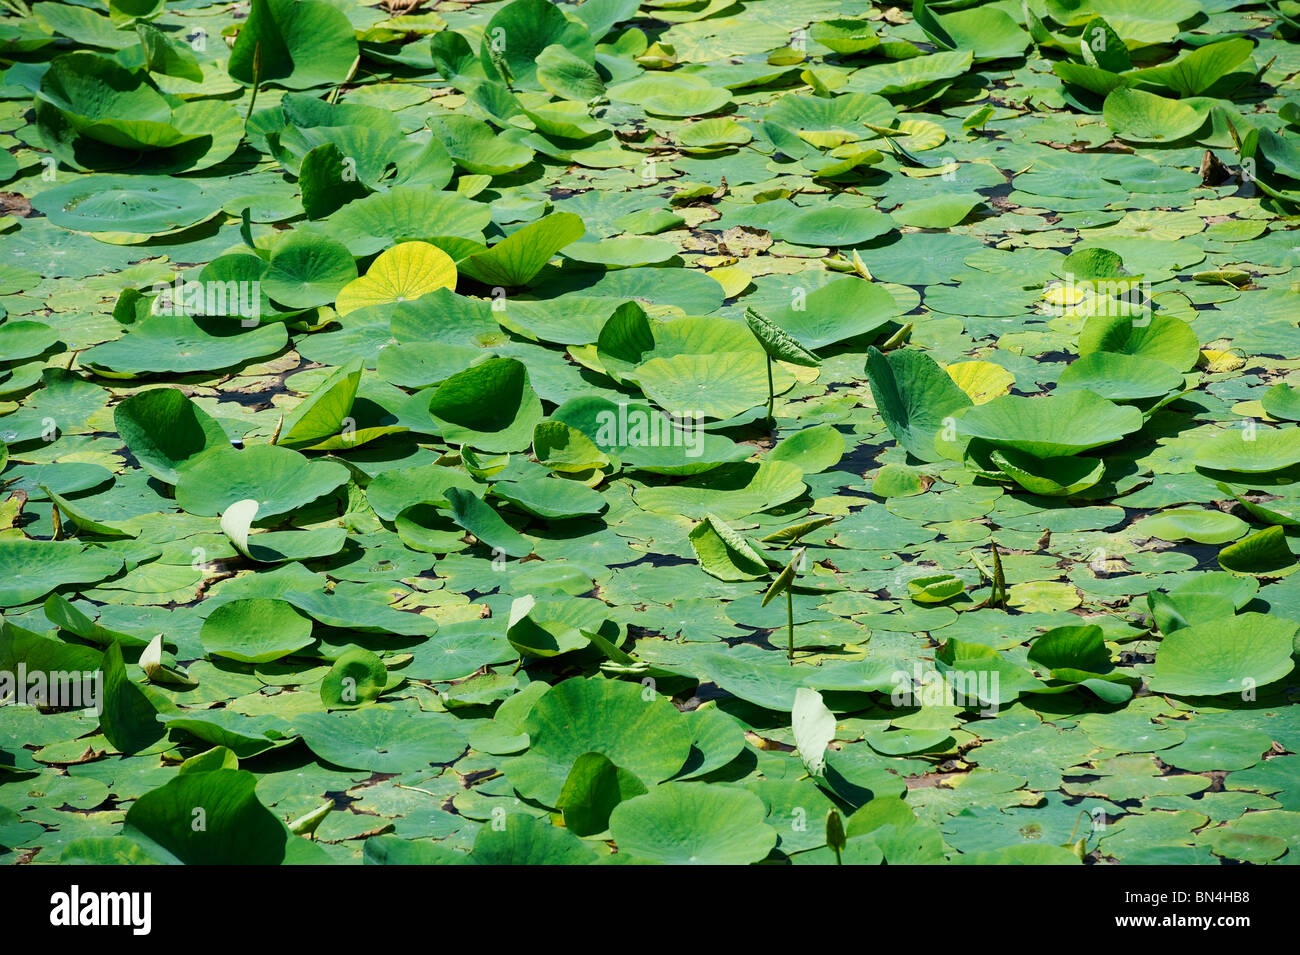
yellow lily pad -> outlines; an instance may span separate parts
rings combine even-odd
[[[997,364],[984,361],[966,361],[952,364],[946,367],[946,371],[953,380],[971,399],[975,405],[983,404],[1009,392],[1016,377]]]
[[[344,315],[366,306],[396,303],[412,300],[439,289],[455,287],[457,276],[456,264],[445,252],[430,243],[414,241],[398,244],[377,257],[365,275],[350,282],[339,293],[336,304],[337,313]]]

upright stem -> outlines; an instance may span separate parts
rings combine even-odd
[[[262,68],[261,47],[260,40],[255,45],[253,61],[253,76],[254,82],[252,95],[249,108],[245,118],[244,131],[246,136],[248,122],[254,109],[260,86]]]
[[[360,54],[354,61],[348,73],[343,82],[334,88],[327,100],[330,104],[335,104],[340,94],[343,85],[350,83],[354,77],[360,62]]]
[[[794,634],[793,619],[792,596],[792,591],[788,588],[786,589],[787,603],[788,631],[788,660],[793,664],[794,654]]]
[[[769,354],[767,357],[767,374],[769,390],[769,398],[767,408],[767,416],[769,424],[774,426],[774,385],[772,363],[772,359]]]
[[[994,577],[992,592],[998,600],[995,606],[1005,609],[1008,601],[1008,596],[1004,573],[998,549],[996,542],[990,542],[994,568]]]

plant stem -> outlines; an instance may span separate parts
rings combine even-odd
[[[1008,596],[1006,592],[1006,575],[1002,570],[1002,555],[998,553],[996,541],[989,541],[989,553],[993,558],[993,572],[989,580],[988,599],[986,603],[991,607],[1006,609],[1006,600]]]
[[[792,591],[788,588],[786,589],[787,605],[788,631],[788,660],[793,664],[794,656],[794,630],[793,619],[792,596]]]
[[[775,424],[774,417],[774,386],[772,360],[771,356],[767,355],[767,374],[769,390],[769,396],[767,408],[767,417],[769,423],[773,428]]]
[[[1008,597],[1005,578],[998,548],[995,542],[991,542],[991,550],[993,563],[994,577],[992,584],[992,593],[996,598],[996,606],[1002,609],[1006,609]]]
[[[262,67],[261,44],[259,40],[255,46],[253,60],[253,90],[249,108],[246,114],[244,126],[244,132],[246,137],[248,123],[255,108],[256,101],[260,87]]]
[[[350,83],[354,77],[360,62],[360,54],[354,61],[345,79],[337,86],[333,90],[327,100],[330,104],[335,104],[340,94],[343,85]]]

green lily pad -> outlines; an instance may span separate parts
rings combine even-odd
[[[1042,457],[1009,448],[991,450],[989,459],[1005,475],[1029,492],[1047,497],[1066,497],[1075,495],[1097,485],[1105,474],[1105,462],[1099,459],[1088,457]]]
[[[819,473],[831,468],[841,460],[846,450],[844,436],[831,425],[820,425],[799,431],[783,439],[772,451],[769,456],[770,460],[788,461],[797,465],[807,474]]]
[[[1091,392],[1080,390],[1038,398],[1004,396],[973,408],[957,420],[956,427],[960,433],[985,440],[994,446],[1010,448],[1044,458],[1067,456],[1112,443],[1142,427],[1142,415],[1134,408],[1114,404]]]
[[[6,362],[19,362],[41,355],[59,341],[59,334],[49,326],[39,322],[29,321],[6,321],[0,324],[0,351]]]
[[[263,519],[283,515],[337,489],[348,479],[348,470],[337,462],[309,459],[295,451],[272,445],[256,445],[242,450],[226,447],[212,448],[187,460],[179,470],[176,488],[177,503],[189,513],[216,517],[238,501],[253,500],[257,502],[259,514]]]
[[[157,711],[153,703],[136,683],[132,681],[126,672],[120,645],[112,643],[105,652],[103,660],[103,694],[100,728],[106,739],[120,752],[130,755],[148,748],[160,740],[166,731],[157,718]]]
[[[551,825],[545,820],[521,814],[514,814],[504,819],[504,827],[484,826],[475,840],[470,859],[481,865],[582,865],[595,863],[596,853],[570,832]]]
[[[1105,120],[1120,138],[1137,143],[1174,142],[1192,135],[1205,125],[1206,116],[1187,104],[1136,89],[1118,87],[1106,97],[1103,112]]]
[[[76,231],[151,235],[170,232],[204,221],[219,210],[219,203],[206,195],[197,183],[166,177],[91,175],[77,178],[38,193],[32,205],[60,227]]]
[[[742,536],[724,522],[712,515],[708,515],[688,534],[692,548],[702,568],[712,576],[725,581],[753,580],[767,575],[768,569],[762,555]]]
[[[141,846],[146,853],[160,861],[200,865],[245,864],[320,863],[326,858],[315,846],[290,834],[287,828],[258,798],[255,790],[259,777],[247,770],[217,769],[212,771],[181,773],[162,786],[143,794],[129,807],[123,833]]]
[[[1224,548],[1219,554],[1219,565],[1229,572],[1262,576],[1285,576],[1300,567],[1295,556],[1288,546],[1282,527],[1274,526],[1244,538]]]
[[[458,487],[448,487],[445,493],[451,507],[453,519],[459,525],[471,533],[485,545],[508,556],[523,557],[532,552],[532,544],[507,523],[487,504],[471,492]]]
[[[758,797],[746,791],[717,785],[709,786],[687,783],[668,783],[655,788],[646,794],[620,803],[611,814],[610,831],[619,847],[633,857],[668,864],[719,865],[751,864],[764,858],[776,843],[777,832],[765,823],[766,809]]]
[[[276,660],[312,644],[312,621],[298,613],[287,601],[264,598],[246,598],[228,602],[219,606],[205,619],[199,637],[208,653],[245,663],[261,663]]]
[[[528,754],[508,761],[503,768],[517,789],[549,806],[557,804],[569,771],[578,758],[587,752],[598,752],[648,786],[672,777],[687,762],[693,734],[668,701],[658,698],[643,699],[640,685],[596,678],[567,680],[550,689],[534,704],[523,724],[531,742]]]
[[[827,207],[800,211],[783,221],[773,236],[798,245],[840,247],[850,247],[863,244],[894,229],[896,225],[889,216],[872,208],[833,208]]]
[[[1266,412],[1272,417],[1292,421],[1300,421],[1300,393],[1293,387],[1285,383],[1279,383],[1268,390],[1261,400],[1261,404]]]
[[[491,495],[512,505],[528,514],[545,519],[562,519],[598,515],[608,506],[602,494],[575,481],[560,479],[535,478],[521,481],[501,482],[493,485],[490,491]]]
[[[203,372],[223,369],[275,354],[285,347],[287,334],[283,324],[269,324],[248,330],[213,320],[196,319],[183,314],[169,315],[151,315],[132,327],[122,338],[96,346],[83,353],[80,360],[83,365],[107,374],[125,377],[144,374]]]
[[[865,336],[884,328],[900,311],[896,299],[880,285],[849,277],[834,280],[807,295],[799,304],[765,313],[771,321],[807,348],[816,349],[859,336]]]
[[[37,600],[56,588],[70,584],[92,584],[116,574],[124,567],[121,553],[70,541],[35,541],[18,538],[0,538],[0,607],[12,607]]]
[[[1300,428],[1262,428],[1247,427],[1220,432],[1201,444],[1194,459],[1198,466],[1215,470],[1254,474],[1264,474],[1300,463]]]
[[[636,368],[637,379],[647,397],[670,415],[690,418],[699,416],[723,419],[736,416],[763,403],[769,395],[764,360],[754,353],[722,352],[712,355],[685,354],[653,358]]]
[[[1161,755],[1161,761],[1178,769],[1196,772],[1212,770],[1227,771],[1245,770],[1259,762],[1265,753],[1271,749],[1272,741],[1268,734],[1256,731],[1211,727],[1194,721],[1186,729],[1184,742]]]
[[[1291,658],[1292,640],[1297,628],[1294,622],[1258,613],[1246,613],[1180,629],[1166,636],[1158,648],[1151,687],[1154,691],[1179,696],[1251,695],[1257,687],[1266,686],[1289,674],[1295,665]]]
[[[965,589],[965,583],[957,576],[950,574],[939,574],[915,578],[907,582],[908,596],[917,603],[943,603],[963,593]]]
[[[465,750],[464,738],[447,715],[375,705],[350,712],[310,713],[295,718],[294,725],[309,748],[323,760],[347,768],[380,772],[390,772],[452,761]]]
[[[293,234],[276,246],[271,256],[268,270],[262,278],[265,292],[274,300],[291,308],[309,308],[333,302],[342,288],[357,277],[355,262],[345,246],[314,234]]]
[[[511,358],[492,358],[451,377],[438,386],[430,399],[429,414],[438,425],[445,440],[490,452],[519,451],[528,447],[534,427],[542,417],[540,401],[530,385],[527,369],[522,362]]]
[[[497,135],[487,124],[468,116],[449,115],[436,118],[431,128],[443,144],[450,157],[467,173],[494,176],[510,173],[528,164],[532,159],[532,150],[514,138]],[[505,267],[514,269],[514,264]],[[553,254],[553,250],[545,255]]]
[[[130,451],[145,470],[160,481],[174,485],[179,479],[179,468],[192,458],[211,448],[228,445],[229,441],[220,425],[177,388],[159,388],[141,392],[124,400],[114,408],[114,424]]]
[[[484,70],[496,76],[504,66],[504,78],[524,88],[540,88],[538,58],[546,49],[557,45],[581,60],[591,62],[594,53],[591,38],[584,23],[566,16],[563,12],[542,0],[514,0],[494,13],[484,30],[488,38],[506,38],[495,48],[489,43],[482,47],[480,56]]]
[[[1079,352],[1082,357],[1097,352],[1118,353],[1160,361],[1180,371],[1192,368],[1199,356],[1199,347],[1196,334],[1186,322],[1173,316],[1157,315],[1145,320],[1121,315],[1098,314],[1087,319],[1079,337]]]
[[[381,695],[387,685],[388,673],[382,661],[376,654],[361,648],[355,648],[341,655],[333,664],[321,683],[321,701],[332,709],[355,707],[373,701]]]
[[[459,268],[465,274],[487,285],[510,287],[528,284],[556,253],[580,239],[585,234],[585,226],[579,217],[570,213],[555,213],[523,227],[484,252],[474,255],[459,264]]]
[[[1162,362],[1127,354],[1098,351],[1081,357],[1069,365],[1061,374],[1057,384],[1058,390],[1087,390],[1113,401],[1127,401],[1159,397],[1184,386],[1183,376],[1174,368]]]
[[[344,82],[359,52],[351,24],[338,8],[319,0],[252,0],[248,16],[231,52],[228,67],[231,77],[247,85],[268,82],[290,89],[305,89]]]
[[[913,456],[923,461],[938,461],[941,456],[935,448],[935,439],[956,415],[972,406],[971,400],[953,381],[933,359],[921,352],[906,350],[884,354],[871,347],[868,352],[866,371],[877,407],[891,434]]]
[[[579,756],[567,777],[559,801],[567,829],[579,836],[593,836],[608,830],[610,814],[622,801],[647,793],[647,789],[636,777],[616,766],[604,754],[593,752]]]
[[[801,494],[805,486],[802,479],[802,470],[786,461],[771,461],[760,464],[742,463],[720,467],[676,485],[650,486],[640,489],[634,497],[640,507],[656,513],[679,514],[699,520],[711,512],[724,520],[736,520],[787,502]]]
[[[1194,508],[1172,508],[1144,518],[1133,525],[1132,531],[1135,537],[1147,536],[1173,541],[1190,540],[1205,544],[1223,544],[1241,537],[1249,527],[1237,517],[1220,511]]]

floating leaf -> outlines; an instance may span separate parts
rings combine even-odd
[[[752,580],[767,575],[767,567],[761,553],[723,521],[710,514],[691,531],[689,537],[693,551],[702,568],[712,576],[725,581]]]
[[[312,622],[283,600],[264,598],[244,598],[224,603],[212,611],[204,621],[199,637],[209,653],[246,663],[260,663],[272,661],[310,645],[312,641]]]
[[[437,387],[430,400],[429,413],[438,425],[445,440],[489,452],[519,451],[529,446],[535,426],[541,417],[541,403],[530,384],[527,370],[523,363],[514,358],[492,358],[452,376]]]
[[[238,35],[229,59],[229,74],[247,86],[268,81],[292,90],[343,83],[360,53],[348,18],[337,8],[319,0],[252,0],[248,17]]]
[[[1300,427],[1274,429],[1246,427],[1220,432],[1201,444],[1194,459],[1198,466],[1220,471],[1261,474],[1275,471],[1300,463]]]
[[[338,462],[311,460],[292,450],[271,445],[258,445],[238,451],[229,447],[211,449],[188,460],[180,470],[176,490],[177,504],[194,515],[218,516],[238,501],[255,500],[262,518],[269,518],[285,514],[337,489],[348,479],[348,471]]]
[[[1206,116],[1185,103],[1140,90],[1118,87],[1106,97],[1103,112],[1104,118],[1120,138],[1135,142],[1173,142],[1194,134],[1205,124]]]
[[[956,421],[959,433],[983,439],[996,446],[1025,452],[1043,458],[1065,456],[1112,443],[1142,427],[1142,416],[1136,409],[1114,404],[1089,391],[1079,390],[1037,398],[1005,396],[973,408]]]
[[[461,263],[460,268],[467,276],[488,285],[509,287],[527,285],[557,252],[581,238],[586,232],[581,218],[571,213],[554,213],[519,229],[486,251],[472,256]]]
[[[931,357],[920,352],[909,350],[896,351],[887,355],[873,348],[869,348],[866,368],[876,405],[890,432],[907,451],[922,461],[936,461],[940,456],[934,445],[938,433],[959,413],[972,406],[971,400]]]
[[[429,766],[452,761],[466,750],[463,738],[448,715],[426,713],[409,709],[403,710],[377,705],[350,712],[309,713],[295,719],[295,726],[309,748],[324,760],[344,767],[375,772],[391,772],[393,767]]]
[[[13,607],[39,599],[57,587],[69,584],[89,584],[98,582],[119,572],[123,566],[123,560],[118,552],[68,541],[35,541],[11,537],[0,537],[0,607]]]
[[[1263,687],[1284,677],[1293,669],[1292,640],[1297,628],[1293,622],[1257,613],[1246,613],[1180,629],[1166,636],[1158,648],[1151,687],[1153,691],[1180,696],[1204,696],[1230,694],[1252,695],[1256,687]]]
[[[1218,560],[1221,567],[1230,572],[1264,576],[1283,576],[1292,572],[1300,565],[1288,545],[1282,527],[1274,526],[1244,538],[1220,551]]]
[[[336,659],[321,683],[320,696],[323,703],[332,709],[353,707],[374,701],[382,694],[387,683],[388,673],[382,661],[376,654],[361,648],[353,648]]]
[[[532,552],[532,545],[477,496],[459,487],[449,487],[445,493],[450,503],[453,517],[456,523],[475,536],[485,545],[508,556],[523,557]]]
[[[450,257],[440,249],[426,242],[403,242],[383,253],[372,263],[365,275],[352,281],[339,291],[336,307],[342,315],[367,306],[399,303],[415,299],[439,289],[454,289],[457,278],[456,266]]]
[[[620,803],[611,814],[609,829],[620,849],[633,857],[668,864],[727,865],[754,863],[763,858],[776,843],[776,831],[764,823],[765,809],[760,799],[747,791],[722,786],[703,786],[684,783],[669,783],[655,788],[645,795]]]
[[[557,804],[570,768],[583,753],[598,752],[648,786],[672,777],[685,763],[690,753],[692,734],[671,703],[659,697],[642,698],[642,688],[637,684],[595,678],[566,680],[549,689],[533,706],[523,723],[531,742],[527,755],[507,761],[505,771],[517,788],[547,804]]]
[[[176,388],[159,388],[141,392],[125,399],[114,408],[114,424],[128,447],[143,469],[159,480],[172,485],[178,482],[180,466],[203,451],[229,444],[228,439],[219,424]]]
[[[292,308],[308,308],[330,303],[348,283],[356,279],[356,268],[351,255],[342,244],[312,234],[294,234],[277,245],[270,259],[269,268],[261,280],[265,291],[272,299]]]
[[[616,766],[604,754],[593,752],[578,757],[568,775],[557,806],[564,815],[566,828],[580,836],[598,835],[608,829],[610,814],[621,802],[647,792],[646,787],[634,776]]]
[[[193,182],[165,177],[96,175],[80,177],[40,192],[32,205],[60,227],[78,231],[151,235],[170,232],[201,222],[218,211],[220,205]]]
[[[325,858],[307,842],[291,835],[285,825],[258,799],[255,790],[258,779],[253,772],[235,769],[217,769],[205,772],[180,773],[164,785],[141,795],[130,807],[124,827],[125,836],[141,843],[146,854],[161,856],[160,861],[199,865],[245,864],[277,865],[285,862],[320,863]]]
[[[90,348],[80,358],[83,366],[126,377],[142,374],[203,372],[229,368],[255,359],[268,357],[283,349],[287,341],[287,332],[282,324],[267,324],[248,330],[210,320],[200,320],[182,314],[166,315],[150,315],[133,326],[124,337]]]

